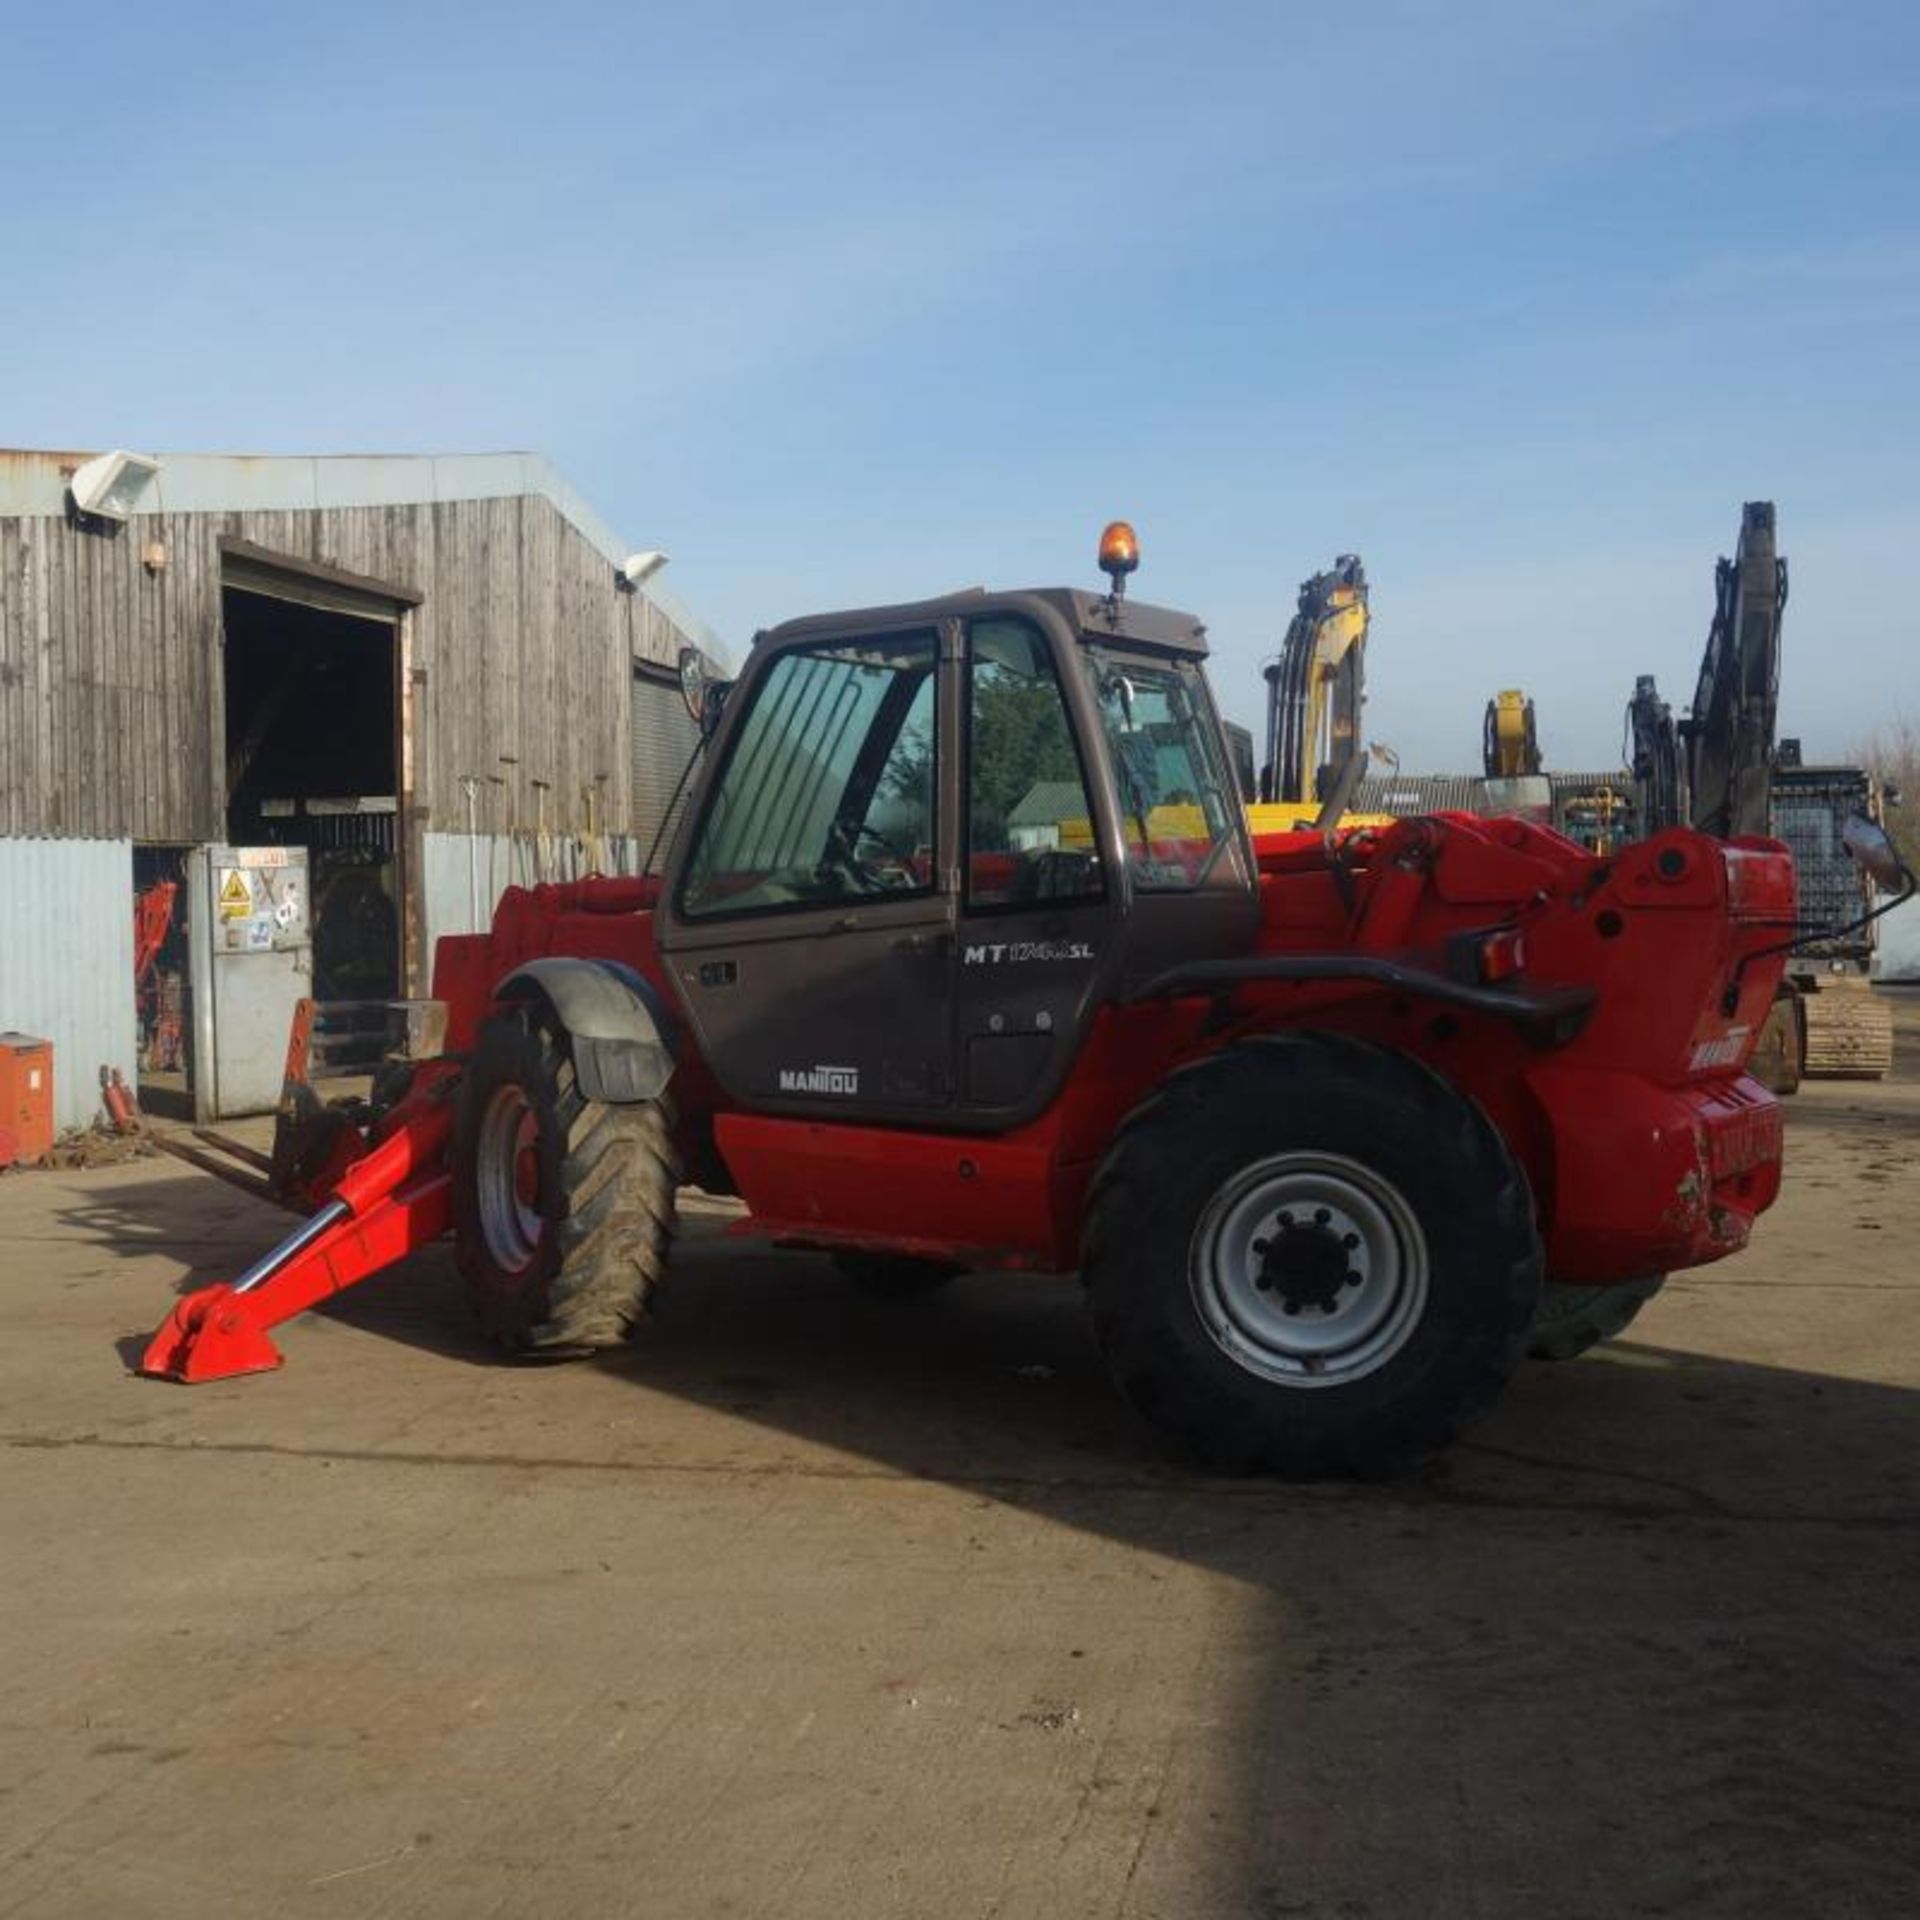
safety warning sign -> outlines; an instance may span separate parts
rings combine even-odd
[[[252,889],[245,873],[236,868],[226,868],[223,872],[218,898],[218,913],[221,920],[238,920],[250,918],[253,911]]]

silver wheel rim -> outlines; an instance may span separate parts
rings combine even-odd
[[[535,1114],[523,1091],[516,1085],[504,1085],[494,1090],[481,1117],[476,1150],[476,1184],[480,1229],[490,1259],[503,1271],[520,1273],[532,1265],[544,1224],[539,1210],[535,1161],[538,1133]]]
[[[1199,1318],[1217,1347],[1238,1365],[1258,1377],[1293,1387],[1320,1388],[1349,1384],[1377,1371],[1405,1346],[1422,1316],[1428,1295],[1430,1267],[1426,1238],[1409,1204],[1392,1183],[1361,1162],[1336,1154],[1302,1151],[1275,1155],[1243,1168],[1215,1194],[1194,1231],[1189,1280]]]

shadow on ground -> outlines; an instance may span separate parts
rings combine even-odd
[[[657,1321],[632,1351],[591,1363],[597,1377],[756,1424],[774,1443],[754,1469],[842,1480],[925,1478],[1049,1519],[1061,1556],[1085,1533],[1228,1578],[1252,1597],[1196,1674],[1187,1756],[1168,1755],[1163,1791],[1187,1822],[1178,1862],[1160,1857],[1150,1814],[1129,1879],[1137,1912],[1319,1916],[1888,1914],[1919,1909],[1920,1650],[1911,1631],[1920,1574],[1920,1394],[1852,1377],[1825,1353],[1872,1373],[1877,1339],[1897,1352],[1920,1340],[1920,1293],[1882,1286],[1853,1301],[1848,1325],[1731,1267],[1677,1281],[1626,1342],[1570,1366],[1527,1366],[1492,1420],[1417,1478],[1385,1488],[1289,1487],[1203,1478],[1170,1461],[1111,1393],[1086,1336],[1075,1283],[977,1275],[920,1302],[881,1304],[850,1292],[826,1262],[728,1240],[710,1219],[691,1224]],[[190,1260],[182,1291],[232,1274],[284,1230],[286,1217],[185,1174],[100,1189],[61,1221],[102,1249]],[[343,1324],[477,1370],[500,1371],[467,1322],[449,1257],[435,1249],[324,1309]],[[1910,1179],[1920,1115],[1829,1094],[1813,1118],[1859,1174]],[[626,1471],[621,1460],[568,1455],[565,1423],[550,1466]],[[1211,1846],[1190,1845],[1201,1803]]]

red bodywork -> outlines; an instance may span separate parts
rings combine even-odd
[[[1580,1283],[1625,1282],[1704,1263],[1740,1249],[1780,1186],[1782,1129],[1775,1100],[1743,1072],[1784,963],[1769,953],[1795,917],[1792,863],[1781,845],[1672,831],[1604,860],[1531,823],[1447,814],[1346,835],[1333,860],[1318,835],[1297,832],[1260,838],[1260,953],[1376,957],[1458,977],[1461,962],[1499,968],[1513,987],[1593,989],[1591,1016],[1571,1040],[1547,1045],[1510,1019],[1369,979],[1256,980],[1218,991],[1110,1004],[1098,1014],[1063,1091],[1037,1120],[1008,1133],[979,1137],[796,1119],[731,1107],[680,1023],[674,1091],[687,1164],[730,1182],[751,1211],[740,1231],[811,1245],[885,1248],[977,1265],[1067,1272],[1077,1266],[1085,1191],[1121,1120],[1177,1066],[1248,1036],[1295,1028],[1342,1032],[1418,1058],[1476,1099],[1502,1133],[1530,1182],[1552,1279]],[[347,1214],[253,1292],[211,1288],[184,1301],[150,1348],[143,1370],[191,1380],[275,1363],[265,1329],[447,1230],[446,1150],[457,1064],[423,1068],[410,1095],[371,1134],[346,1133],[326,1171],[292,1197],[308,1206],[345,1199]],[[488,934],[440,941],[433,992],[449,1006],[448,1050],[470,1048],[505,974],[544,954],[614,959],[636,969],[679,1005],[653,935],[654,879],[600,879],[506,893]]]

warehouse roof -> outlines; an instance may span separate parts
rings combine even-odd
[[[159,473],[134,512],[234,512],[367,507],[528,496],[544,499],[616,568],[634,551],[634,543],[622,543],[545,457],[525,451],[471,454],[389,455],[288,455],[158,454]],[[99,452],[0,449],[0,516],[63,515],[72,471]],[[651,579],[640,589],[687,634],[717,659],[728,657],[716,634]]]

